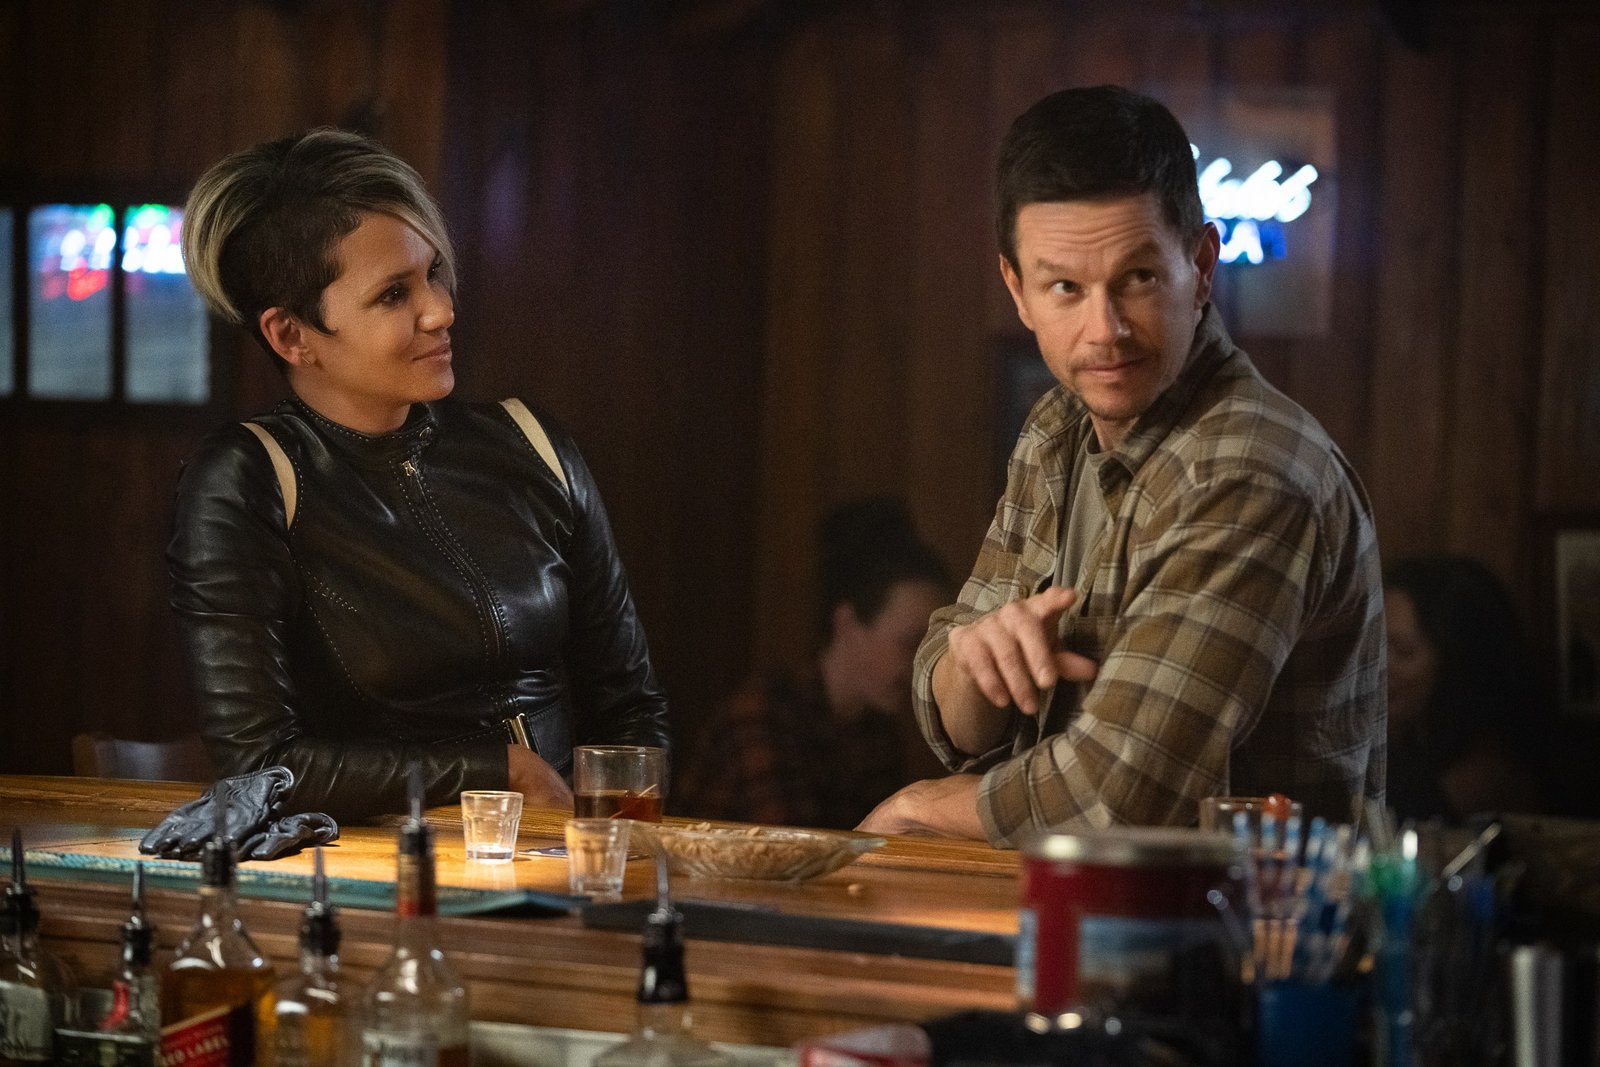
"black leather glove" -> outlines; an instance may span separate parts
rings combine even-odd
[[[305,847],[325,844],[339,837],[339,827],[331,817],[318,811],[289,815],[276,819],[241,842],[239,846],[240,858],[246,860],[268,860],[295,853]]]
[[[221,794],[227,793],[222,832],[225,838],[239,847],[242,859],[269,859],[284,855],[308,843],[325,843],[338,837],[338,826],[329,816],[318,813],[285,814],[280,811],[281,800],[294,784],[294,775],[287,767],[273,766],[256,773],[220,779],[197,799],[174,810],[140,840],[140,852],[171,859],[197,859],[206,841],[217,831],[217,817]]]

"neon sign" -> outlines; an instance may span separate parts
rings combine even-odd
[[[64,295],[72,301],[84,301],[104,289],[109,283],[112,260],[117,244],[113,210],[108,204],[99,204],[82,216],[78,224],[60,232],[55,251],[56,273],[43,271],[48,275],[40,289],[46,300]],[[181,249],[182,210],[163,205],[147,204],[127,209],[122,242],[121,269],[125,274],[184,275]]]
[[[126,273],[181,275],[185,273],[182,257],[180,239],[182,220],[182,211],[162,205],[144,205],[130,210],[130,217],[124,231],[122,270]]]
[[[1221,261],[1227,263],[1243,260],[1254,265],[1284,256],[1286,249],[1283,225],[1301,217],[1312,203],[1310,187],[1319,175],[1315,167],[1306,163],[1286,177],[1284,165],[1270,159],[1245,178],[1230,177],[1234,164],[1225,157],[1216,157],[1199,169],[1199,190],[1205,216],[1217,225],[1222,238]],[[1190,145],[1198,164],[1199,148]]]

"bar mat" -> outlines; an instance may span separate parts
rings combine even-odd
[[[673,903],[683,915],[686,938],[809,948],[1008,966],[1013,966],[1016,940],[1010,935],[881,922],[791,914],[769,906],[718,903],[685,899]],[[657,906],[654,899],[591,904],[582,908],[583,925],[590,928],[639,932],[647,914]]]
[[[23,851],[30,872],[48,877],[131,886],[135,862],[143,862],[148,883],[155,888],[192,890],[199,886],[199,862],[148,858],[138,861],[133,859],[27,849]],[[449,916],[488,915],[545,916],[570,914],[588,898],[531,890],[499,890],[438,886],[438,913]],[[235,875],[239,896],[303,904],[311,898],[311,875],[240,868]],[[385,881],[328,877],[330,902],[340,907],[373,910],[392,910],[394,906],[394,883]],[[9,867],[11,855],[10,847],[0,847],[0,864]]]

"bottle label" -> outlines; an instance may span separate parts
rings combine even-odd
[[[431,855],[417,856],[402,852],[398,855],[396,889],[396,915],[404,917],[429,917],[437,914],[436,877]]]
[[[0,981],[0,1057],[23,1062],[48,1062],[52,1056],[54,1031],[47,994],[43,988]]]
[[[220,1007],[163,1028],[161,1032],[161,1054],[164,1067],[246,1067],[255,1063],[256,1032],[253,1005],[245,1004]]]
[[[113,1034],[65,1029],[59,1029],[57,1033],[58,1064],[65,1065],[91,1065],[95,1067],[160,1067],[159,1051],[155,1040],[143,1036],[127,1034]]]
[[[1210,1012],[1198,1011],[1191,1002],[1196,998],[1206,1005],[1216,1002],[1216,1016],[1223,1016],[1229,974],[1223,929],[1214,921],[1191,919],[1159,919],[1119,916],[1085,916],[1080,920],[1078,932],[1077,991],[1079,1004],[1098,1006],[1118,1014],[1143,1012],[1155,1017],[1190,1019]]]
[[[1035,942],[1037,935],[1037,919],[1033,908],[1023,908],[1018,911],[1018,931],[1015,954],[1015,977],[1018,1002],[1025,1007],[1032,1007],[1035,997]]]
[[[440,1067],[439,1041],[432,1035],[365,1030],[362,1039],[362,1067]]]

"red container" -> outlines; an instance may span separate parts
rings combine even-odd
[[[1219,1010],[1230,1025],[1242,995],[1240,968],[1243,926],[1240,856],[1230,835],[1166,828],[1124,828],[1106,832],[1044,836],[1024,852],[1017,960],[1018,995],[1022,1009],[1072,1026],[1077,1018],[1133,1017],[1177,1021],[1208,1017],[1216,1023]]]

